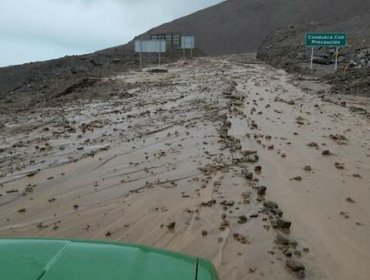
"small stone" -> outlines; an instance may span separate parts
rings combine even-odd
[[[242,215],[238,217],[238,222],[239,224],[243,224],[247,222],[247,217],[244,215]]]
[[[277,208],[278,208],[278,204],[276,202],[270,201],[266,201],[265,203],[264,201],[264,206],[270,209]]]
[[[347,202],[351,203],[355,203],[355,202],[351,197],[347,197],[346,200]]]
[[[105,234],[106,237],[109,237],[113,234],[109,231],[107,231]]]
[[[261,172],[262,170],[262,166],[255,166],[254,170],[256,171],[254,172]]]
[[[26,211],[26,209],[24,208],[20,209],[19,208],[18,213],[25,213]]]
[[[257,190],[257,194],[262,196],[266,194],[267,187],[265,186],[259,186]]]
[[[318,147],[318,144],[314,142],[311,142],[307,144],[307,146],[312,147],[318,148],[316,147]]]
[[[208,200],[210,201],[205,201],[201,203],[201,206],[211,207],[212,206],[215,204],[216,204],[216,200]]]
[[[208,235],[208,231],[206,230],[202,230],[202,236],[207,236]]]
[[[169,231],[173,232],[175,229],[176,223],[174,222],[172,222],[168,224],[167,227]]]
[[[289,229],[291,226],[291,222],[287,220],[282,218],[278,218],[275,223],[275,227],[285,229]]]
[[[229,201],[225,200],[220,203],[220,204],[224,206],[231,206],[229,207],[234,206],[235,202],[236,201],[231,200]]]
[[[280,234],[277,234],[275,241],[276,244],[283,245],[289,245],[289,241],[290,243],[289,239]]]
[[[287,266],[293,271],[299,272],[297,271],[303,270],[303,271],[305,270],[305,266],[300,262],[294,259],[288,259],[286,262]]]
[[[331,152],[328,150],[324,150],[322,153],[322,155],[327,156],[331,155]]]
[[[302,181],[302,177],[300,176],[295,176],[297,177],[293,177],[292,180],[298,181]]]
[[[309,172],[312,171],[312,167],[308,165],[304,167],[304,170]]]

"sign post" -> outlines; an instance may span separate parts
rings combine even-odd
[[[314,49],[312,46],[311,51],[311,55],[310,68],[312,72],[313,69],[313,63],[314,53]]]
[[[339,47],[343,47],[347,45],[347,41],[348,37],[347,34],[343,33],[307,33],[305,37],[305,45],[308,47],[312,48],[311,55],[311,63],[310,68],[312,71],[313,67],[313,62],[314,48],[317,47],[336,47],[335,62],[335,71],[336,71],[338,67],[338,63]]]

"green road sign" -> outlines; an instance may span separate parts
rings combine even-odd
[[[347,45],[347,34],[343,33],[307,33],[305,37],[305,45],[308,47],[319,47],[323,46],[332,47],[342,47]]]

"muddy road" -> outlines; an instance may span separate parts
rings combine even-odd
[[[294,279],[304,276],[308,279],[368,279],[370,254],[370,120],[366,112],[370,107],[370,99],[354,97],[328,96],[328,86],[308,77],[291,75],[263,64],[247,64],[238,62],[232,57],[204,58],[167,65],[168,73],[130,72],[101,80],[99,90],[104,91],[103,85],[112,84],[105,98],[76,98],[57,106],[52,104],[18,112],[9,112],[0,116],[0,236],[32,236],[112,240],[139,243],[212,259],[222,280],[251,279]]]

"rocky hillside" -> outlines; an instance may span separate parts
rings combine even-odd
[[[255,52],[266,37],[278,28],[294,25],[298,25],[313,22],[323,22],[323,20],[331,24],[365,14],[370,13],[370,5],[368,0],[292,0],[229,0],[217,5],[152,29],[140,36],[145,37],[152,33],[181,32],[185,34],[194,34],[199,48],[209,55],[215,55],[248,52]]]
[[[340,49],[338,58],[339,66],[339,70],[334,75],[335,52],[335,48],[316,48],[314,55],[314,74],[329,78],[334,85],[334,91],[336,92],[361,94],[370,95],[370,12],[369,14],[356,17],[332,24],[326,22],[320,23],[313,23],[288,27],[278,30],[266,38],[259,49],[257,57],[276,67],[281,68],[293,72],[302,72],[311,73],[309,66],[311,50],[303,45],[304,33],[314,31],[321,32],[331,32],[335,31],[348,33],[349,39],[347,47]]]

